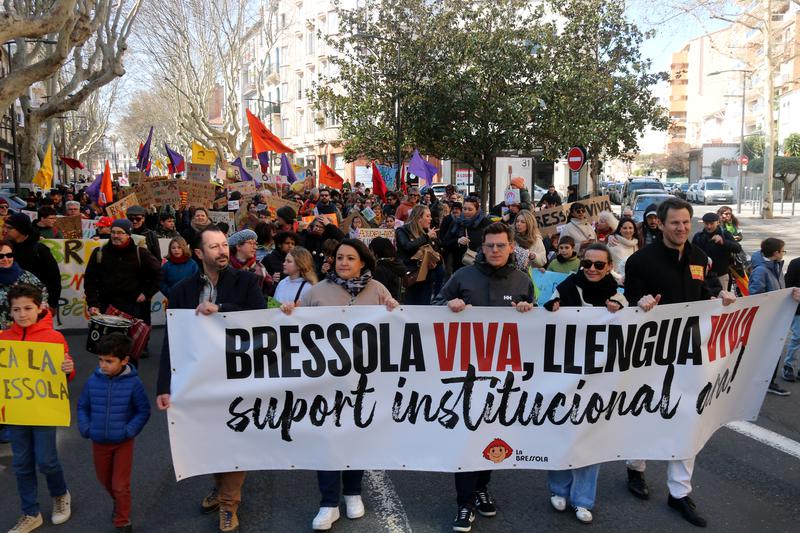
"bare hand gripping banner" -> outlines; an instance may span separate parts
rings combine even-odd
[[[624,459],[680,459],[695,456],[713,433],[726,422],[756,419],[796,307],[787,290],[742,299],[724,308],[719,300],[660,306],[647,313],[632,307],[613,314],[602,308],[565,308],[553,313],[538,308],[523,315],[513,309],[473,308],[457,314],[444,307],[406,307],[392,312],[373,306],[299,308],[289,317],[276,310],[197,316],[190,309],[167,312],[172,365],[172,406],[168,412],[171,449],[177,479],[208,473],[270,469],[397,469],[439,471],[463,471],[489,469],[562,469]]]

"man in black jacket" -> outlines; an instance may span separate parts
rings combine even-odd
[[[61,293],[61,279],[59,267],[49,248],[40,242],[40,236],[28,216],[22,213],[15,213],[7,218],[5,222],[8,240],[12,242],[15,262],[24,270],[31,272],[44,284],[48,292],[48,305],[56,317]]]
[[[230,256],[227,236],[218,228],[212,225],[200,231],[197,237],[198,247],[195,252],[202,264],[202,272],[181,281],[170,290],[169,309],[194,309],[197,315],[210,315],[214,313],[261,309],[265,309],[265,301],[261,291],[261,282],[257,275],[245,271],[233,269],[229,264]],[[241,492],[246,472],[214,473],[215,487],[202,501],[201,508],[204,513],[212,513],[219,508],[219,527],[222,532],[238,531],[239,525],[237,512],[241,497]],[[168,335],[165,333],[157,383],[157,405],[162,411],[170,408],[171,365]]]
[[[553,207],[558,206],[562,204],[562,200],[560,196],[556,190],[555,185],[551,184],[548,187],[548,191],[544,194],[540,200],[537,205],[540,209],[544,204]]]
[[[636,252],[627,260],[625,270],[625,297],[631,305],[638,305],[645,313],[659,304],[680,303],[705,300],[718,296],[726,306],[736,300],[731,293],[722,290],[715,275],[710,271],[708,258],[702,250],[688,243],[693,211],[691,204],[678,198],[669,198],[658,206],[657,214],[662,237]],[[696,526],[705,527],[707,521],[698,514],[695,504],[689,496],[692,490],[691,479],[694,466],[694,457],[689,459],[668,461],[667,473],[669,494],[668,505],[680,512],[686,520]],[[629,490],[640,499],[649,499],[649,489],[644,478],[645,460],[627,460]]]
[[[160,262],[162,258],[157,234],[146,226],[145,221],[147,214],[146,210],[141,206],[135,205],[130,207],[126,211],[126,217],[132,224],[133,230],[133,234],[139,235],[144,237],[148,251]]]
[[[468,306],[488,306],[505,307],[514,306],[520,312],[527,312],[533,308],[534,289],[530,277],[515,268],[513,256],[514,242],[511,228],[499,222],[489,225],[484,231],[481,249],[473,265],[459,269],[448,281],[433,301],[433,305],[446,305],[455,313],[461,312]],[[459,472],[455,474],[458,510],[457,515],[452,524],[453,531],[468,532],[475,517],[475,509],[483,516],[491,517],[496,515],[496,506],[488,490],[491,475],[491,471]]]
[[[727,290],[729,286],[729,270],[732,259],[732,254],[738,253],[742,251],[741,245],[735,240],[732,234],[721,227],[719,221],[719,216],[714,212],[704,214],[702,218],[704,229],[696,233],[692,240],[692,244],[703,250],[712,261],[711,269],[717,276],[722,287]]]

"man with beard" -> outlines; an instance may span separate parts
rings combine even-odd
[[[319,201],[316,205],[315,210],[317,215],[335,214],[337,218],[337,222],[342,222],[342,215],[340,211],[332,201],[331,198],[331,191],[326,189],[327,190],[321,190],[319,194]]]
[[[157,234],[145,225],[145,218],[148,212],[141,206],[135,205],[130,207],[126,211],[126,217],[132,224],[133,234],[143,236],[148,250],[159,262],[162,260]]]
[[[261,291],[261,281],[255,274],[242,270],[236,270],[231,267],[229,245],[225,234],[215,226],[211,225],[199,232],[197,237],[198,247],[195,252],[202,265],[201,271],[175,285],[170,292],[170,309],[194,309],[197,315],[209,315],[219,312],[264,309],[266,304]],[[215,486],[201,503],[202,513],[212,513],[219,509],[219,528],[221,532],[238,531],[239,523],[237,513],[246,472],[214,473]],[[162,411],[170,408],[171,366],[168,335],[165,334],[157,384],[157,405]]]
[[[658,207],[656,204],[649,204],[645,210],[644,222],[641,224],[640,231],[640,241],[642,246],[648,245],[655,241],[661,240],[662,234],[659,228]]]

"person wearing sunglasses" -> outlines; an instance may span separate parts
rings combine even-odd
[[[419,189],[416,187],[411,187],[408,192],[407,198],[397,207],[395,214],[396,219],[406,223],[410,214],[414,207],[420,203],[421,197]]]
[[[35,275],[28,271],[23,269],[14,261],[13,243],[4,240],[0,242],[0,329],[6,329],[10,327],[13,322],[10,312],[10,304],[7,295],[10,288],[18,284],[22,283],[35,286],[42,291],[45,303],[47,299],[48,294],[45,286]]]
[[[563,307],[604,307],[610,312],[617,312],[628,304],[623,294],[619,293],[617,283],[612,274],[612,257],[607,245],[600,243],[592,243],[585,248],[580,270],[570,275],[555,288],[552,299],[543,306],[553,313]],[[591,523],[593,519],[592,511],[595,503],[598,476],[600,465],[596,464],[574,469],[547,472],[550,493],[550,503],[555,510],[561,512],[566,510],[568,503],[578,520],[583,523]]]
[[[147,213],[144,207],[137,205],[129,207],[126,211],[126,218],[131,222],[133,230],[133,234],[145,237],[146,246],[149,252],[161,263],[162,257],[156,232],[148,228],[145,224],[145,220]]]
[[[586,206],[582,203],[576,202],[570,205],[568,217],[568,222],[564,227],[560,233],[561,237],[568,236],[573,238],[575,243],[575,252],[580,256],[582,253],[582,249],[592,243],[597,241],[597,236],[595,231],[590,223]]]

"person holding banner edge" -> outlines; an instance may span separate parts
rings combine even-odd
[[[374,279],[372,273],[375,269],[375,258],[363,242],[355,239],[344,239],[335,250],[335,267],[329,271],[325,280],[313,286],[301,296],[300,307],[367,305],[385,305],[388,311],[392,311],[400,305],[382,284]],[[365,511],[361,495],[363,470],[348,470],[346,471],[317,471],[318,481],[321,497],[320,509],[312,522],[312,529],[317,530],[329,530],[340,517],[340,494],[344,494],[347,516],[350,520],[364,517]],[[294,303],[288,302],[281,305],[281,311],[289,315],[296,307]]]
[[[527,312],[534,308],[534,290],[530,277],[515,268],[513,252],[515,244],[512,229],[498,221],[487,226],[483,233],[481,248],[473,265],[462,268],[455,272],[432,302],[433,305],[447,305],[452,312],[458,313],[472,306],[513,306],[520,312]],[[452,523],[452,531],[469,532],[477,510],[482,516],[491,517],[496,516],[496,506],[488,488],[492,471],[458,472],[454,474],[457,497],[458,512]]]
[[[217,226],[209,225],[197,233],[197,247],[195,254],[202,264],[202,271],[181,281],[171,289],[169,307],[173,309],[194,309],[197,315],[209,315],[219,312],[265,309],[265,302],[261,290],[261,281],[256,275],[246,271],[233,269],[230,265],[230,255],[227,237]],[[246,472],[214,473],[215,486],[201,503],[202,513],[207,514],[219,510],[219,530],[224,533],[239,531],[239,522],[237,513]],[[171,368],[168,332],[165,332],[157,384],[157,406],[161,411],[170,408]]]
[[[662,238],[652,242],[632,255],[627,261],[625,269],[625,292],[627,300],[636,303],[645,313],[660,304],[692,302],[720,297],[724,306],[736,301],[735,295],[721,289],[719,281],[710,269],[708,257],[702,250],[689,242],[693,212],[692,204],[677,198],[668,198],[657,207],[658,227]],[[667,473],[669,494],[668,505],[679,512],[689,523],[704,528],[708,523],[697,511],[695,504],[689,495],[692,490],[691,480],[695,457],[668,461]],[[650,492],[644,476],[646,465],[644,460],[626,460],[629,491],[642,500],[649,499]]]

